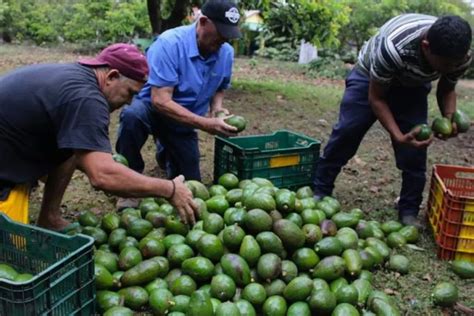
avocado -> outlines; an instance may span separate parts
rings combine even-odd
[[[296,302],[289,306],[287,313],[287,316],[311,316],[311,311],[309,306],[308,303],[304,302]]]
[[[265,301],[267,297],[266,291],[263,285],[262,285],[258,283],[251,283],[246,286],[245,287],[242,292],[242,298],[246,300],[255,306],[261,306]]]
[[[243,227],[244,225],[244,219],[246,214],[246,210],[242,208],[230,207],[225,211],[224,216],[224,221],[226,225],[238,224],[239,226]]]
[[[270,215],[265,211],[261,209],[256,208],[248,211],[244,218],[244,223],[247,230],[248,231],[254,234],[257,234],[263,231],[269,231],[272,229],[273,221]]]
[[[239,310],[241,316],[255,316],[257,315],[255,309],[252,305],[251,303],[246,300],[242,299],[238,299],[240,300],[235,301],[235,304]]]
[[[108,236],[105,231],[98,227],[87,226],[82,229],[81,233],[82,233],[91,237],[94,238],[95,242],[94,244],[97,248],[102,245],[108,242]]]
[[[230,190],[238,188],[239,183],[239,179],[238,178],[235,174],[231,173],[223,173],[218,179],[218,184],[223,186],[225,189]]]
[[[126,307],[120,306],[114,306],[106,311],[103,315],[106,316],[133,316],[134,314],[134,312],[130,309]]]
[[[294,252],[292,257],[293,261],[296,265],[297,266],[299,271],[308,271],[312,269],[319,263],[320,259],[319,257],[313,249],[307,248],[300,248]]]
[[[323,219],[320,223],[321,233],[322,231],[323,236],[335,236],[337,233],[337,227],[335,223],[331,220],[327,219]]]
[[[432,129],[435,134],[439,134],[443,136],[444,137],[449,137],[452,133],[452,126],[451,122],[448,118],[444,117],[436,117],[432,124]]]
[[[388,235],[393,232],[397,232],[401,230],[403,227],[403,226],[400,222],[392,220],[390,220],[385,222],[381,225],[381,227],[382,231],[387,235]]]
[[[190,296],[197,289],[197,285],[196,283],[190,276],[186,275],[182,275],[177,278],[171,282],[169,289],[173,295],[185,295]]]
[[[275,199],[276,209],[281,212],[285,213],[294,211],[295,207],[295,202],[296,200],[295,193],[285,189],[280,189],[282,190],[277,191],[275,195]]]
[[[283,294],[286,300],[290,302],[301,301],[305,301],[312,291],[313,287],[313,283],[311,279],[307,277],[300,276],[295,278],[290,282],[288,284],[285,288]]]
[[[423,141],[427,140],[431,137],[432,133],[432,131],[430,127],[426,124],[419,124],[414,127],[413,127],[411,131],[413,131],[418,129],[418,133],[415,135],[415,139],[418,141]]]
[[[366,304],[367,300],[367,299],[372,291],[372,287],[371,283],[367,280],[363,279],[356,279],[352,284],[356,289],[358,294],[358,298],[357,300],[359,304],[364,306]]]
[[[388,267],[390,270],[398,272],[402,274],[407,274],[409,271],[409,265],[410,263],[408,258],[402,255],[392,255],[389,260],[388,265]]]
[[[155,289],[150,293],[149,298],[149,304],[151,309],[155,315],[167,315],[171,307],[175,304],[174,300],[173,295],[169,290],[165,289]]]
[[[166,250],[164,245],[162,241],[161,240],[157,240],[149,237],[144,237],[144,238],[140,240],[138,247],[143,257],[147,259],[150,258],[157,256],[162,256],[165,252]]]
[[[345,269],[345,263],[344,259],[338,256],[330,256],[322,259],[316,266],[313,271],[313,278],[321,278],[327,281],[331,281],[336,279],[344,275]]]
[[[285,219],[277,220],[273,225],[273,230],[278,237],[280,238],[284,246],[288,249],[297,249],[303,246],[305,242],[305,236],[302,230],[294,223],[289,220]]]
[[[210,295],[203,291],[198,290],[193,293],[190,298],[189,307],[187,314],[187,316],[214,316],[213,306],[211,302]]]
[[[358,311],[353,305],[346,303],[341,303],[336,306],[331,315],[332,316],[358,316],[360,315]]]
[[[314,244],[318,242],[318,241],[322,239],[322,232],[319,226],[314,224],[305,224],[302,228],[302,230],[305,236],[305,245],[309,247],[314,247]]]
[[[217,235],[224,227],[224,219],[218,214],[214,213],[210,213],[203,221],[203,230],[208,233]]]
[[[97,289],[100,290],[106,290],[112,288],[113,284],[113,278],[110,272],[103,266],[99,264],[94,264],[95,280],[95,284]],[[4,269],[0,269],[0,271],[5,271]]]
[[[258,260],[257,268],[258,274],[263,280],[267,280],[268,282],[279,277],[282,271],[282,263],[280,257],[272,253],[268,253],[261,256]]]
[[[77,219],[81,226],[85,226],[96,227],[99,225],[100,221],[96,214],[91,211],[87,210],[82,212],[81,212]]]
[[[124,305],[134,310],[139,310],[143,308],[147,305],[149,298],[148,292],[143,288],[139,286],[134,286],[125,288],[119,290],[119,294],[124,297]]]
[[[270,231],[260,232],[256,237],[256,239],[261,249],[262,253],[274,253],[281,257],[284,250],[283,244],[280,238],[274,233]]]
[[[190,275],[193,279],[199,282],[204,282],[208,280],[212,277],[214,269],[213,263],[208,259],[204,257],[198,256],[186,260],[182,263],[182,267],[183,273]]]
[[[145,290],[150,294],[153,290],[161,288],[166,289],[168,289],[168,285],[166,281],[165,280],[160,278],[156,278],[145,286]]]
[[[229,253],[222,256],[220,263],[225,274],[229,276],[234,280],[236,284],[240,286],[244,286],[250,283],[251,279],[250,274],[250,270],[249,266],[245,260],[241,256],[234,254]]]
[[[450,266],[452,271],[461,278],[464,279],[469,279],[474,278],[474,263],[464,260],[455,260],[451,262]]]
[[[210,292],[212,296],[222,301],[230,300],[235,295],[236,291],[236,285],[233,279],[225,274],[220,274],[214,276],[211,281],[211,290]]]
[[[126,247],[120,252],[119,259],[119,266],[121,270],[125,271],[135,266],[139,263],[142,262],[142,256],[140,250],[139,250],[135,247]]]
[[[111,253],[98,250],[100,251],[96,251],[94,258],[94,262],[103,266],[111,273],[117,272],[118,268],[118,257],[115,253]]]
[[[225,195],[215,195],[210,198],[210,199],[206,200],[206,205],[208,212],[212,213],[216,213],[223,216],[225,212],[229,207],[229,202],[226,200]]]
[[[243,196],[243,190],[239,188],[235,188],[230,190],[226,193],[225,197],[229,203],[229,205],[235,206],[233,205],[237,204],[235,203],[242,202]]]
[[[278,295],[274,295],[267,298],[262,307],[263,315],[268,316],[285,316],[286,314],[287,308],[287,304],[284,298]]]
[[[236,305],[234,303],[230,302],[225,302],[218,305],[215,312],[215,316],[240,316],[240,312]]]
[[[214,262],[218,262],[224,254],[224,247],[222,241],[215,235],[209,234],[205,234],[198,240],[197,244],[197,248],[199,252],[202,256],[207,258]]]
[[[353,305],[357,305],[358,299],[358,292],[355,286],[354,286],[350,284],[346,284],[348,285],[343,285],[337,289],[335,293],[337,302],[339,304],[343,303],[347,303]]]
[[[96,302],[99,309],[99,311],[104,312],[115,306],[120,306],[122,302],[122,300],[121,296],[117,293],[111,291],[103,290],[101,291],[97,291]]]
[[[458,134],[459,133],[464,133],[468,131],[471,123],[469,118],[465,113],[458,109],[457,109],[453,115],[452,120],[456,125]]]
[[[282,260],[281,267],[281,279],[286,283],[288,283],[296,277],[298,276],[298,268],[296,264],[292,261],[288,260]]]
[[[159,275],[160,270],[160,266],[154,259],[150,259],[141,262],[129,269],[125,271],[120,280],[122,285],[126,287],[130,286],[146,284],[154,279]]]
[[[115,213],[108,213],[103,216],[101,223],[101,227],[105,232],[110,233],[114,230],[118,228],[119,228],[120,220],[120,216],[119,216]]]
[[[247,122],[247,121],[244,117],[237,115],[232,115],[232,116],[224,120],[226,123],[236,128],[238,133],[242,131],[246,128]]]
[[[127,159],[122,155],[118,153],[114,153],[112,156],[112,157],[114,161],[123,165],[127,167],[129,167],[129,164]]]
[[[418,241],[419,237],[419,233],[418,229],[414,226],[410,226],[405,226],[398,231],[406,240],[409,243],[415,243]]]
[[[261,255],[261,251],[260,247],[258,243],[253,236],[249,235],[248,235],[243,238],[243,240],[241,246],[240,245],[239,255],[246,260],[249,266],[252,267],[256,265]]]
[[[194,198],[199,198],[205,201],[210,198],[210,195],[205,185],[200,182],[196,180],[187,180],[185,183],[192,193]]]
[[[265,210],[263,211],[269,212],[276,209],[276,204],[274,199],[271,195],[264,193],[257,193],[257,192],[244,199],[244,206],[245,206],[247,210],[258,209]]]
[[[188,309],[189,308],[190,296],[182,295],[178,295],[174,296],[174,305],[169,307],[171,308],[168,310],[171,312],[180,312],[184,314]]]
[[[437,305],[443,306],[447,307],[452,306],[457,302],[458,296],[458,291],[457,287],[453,284],[449,282],[441,282],[436,285],[432,293],[433,302]]]
[[[391,304],[387,301],[380,298],[374,298],[371,302],[371,310],[377,315],[397,316],[401,315],[399,310],[398,309],[398,308]]]
[[[239,249],[240,248],[245,236],[245,232],[239,225],[235,224],[233,225],[227,226],[223,231],[222,235],[224,244],[228,249],[233,250]]]
[[[340,212],[335,214],[331,217],[331,219],[336,225],[338,229],[345,227],[354,227],[358,224],[359,220],[358,216],[356,214]]]
[[[387,243],[389,247],[394,248],[400,248],[404,246],[407,242],[405,238],[401,233],[397,232],[391,232],[387,237]]]
[[[335,308],[337,304],[335,294],[330,291],[326,289],[322,289],[319,291],[315,291],[310,297],[308,302],[312,311],[313,315],[326,315],[330,314]]]
[[[340,242],[338,238],[329,236],[331,237],[326,237],[322,239],[315,245],[315,249],[319,256],[324,257],[325,257],[333,255],[339,255],[341,254],[343,250],[343,246],[341,242]]]
[[[300,187],[296,192],[296,197],[301,200],[301,199],[308,198],[312,198],[313,196],[313,192],[311,188],[312,187],[306,186],[302,186],[304,187]]]

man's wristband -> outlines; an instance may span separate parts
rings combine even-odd
[[[174,181],[172,180],[170,180],[173,186],[172,188],[172,192],[169,198],[168,199],[170,200],[174,197],[176,189],[176,186]]]

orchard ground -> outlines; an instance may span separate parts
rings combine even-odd
[[[321,141],[324,147],[337,117],[339,104],[344,88],[344,81],[309,77],[305,72],[305,68],[295,64],[257,59],[237,58],[234,69],[233,86],[226,94],[224,104],[231,112],[246,117],[249,123],[242,135],[249,135],[269,133],[279,129],[286,129],[302,133]],[[343,170],[336,183],[335,197],[340,200],[344,209],[361,208],[366,214],[366,218],[382,221],[396,219],[397,215],[393,207],[400,188],[400,172],[396,169],[390,139],[384,129],[377,123],[372,128],[363,141],[357,154]],[[436,259],[436,248],[431,231],[427,228],[418,244],[421,250],[405,249],[399,252],[411,258],[410,274],[403,276],[380,269],[374,274],[376,287],[395,297],[406,315],[445,315],[458,314],[454,310],[434,308],[429,297],[437,281],[453,281],[460,289],[460,302],[474,309],[474,287],[471,281],[463,281],[449,271],[448,263]],[[87,209],[102,213],[114,210],[116,198],[93,189],[88,182],[87,177],[78,171],[74,175],[63,201],[62,210],[66,218],[74,218],[78,212]],[[0,74],[23,65],[48,62],[73,62],[80,56],[70,49],[7,45],[0,45]],[[428,180],[431,176],[431,166],[436,163],[474,166],[474,128],[467,133],[447,141],[435,140],[429,149],[428,168]],[[213,136],[200,132],[201,152],[201,168],[204,184],[212,183],[214,140]],[[474,120],[474,81],[461,81],[458,86],[458,106]],[[142,151],[146,164],[145,174],[153,176],[164,176],[154,160],[155,147],[150,137]],[[37,218],[42,188],[41,183],[33,194],[30,215],[32,222]],[[112,114],[110,134],[113,146],[116,138],[119,110]],[[430,121],[439,114],[433,91],[430,97]],[[419,217],[425,219],[425,203]],[[425,202],[427,197],[428,181],[425,191]]]

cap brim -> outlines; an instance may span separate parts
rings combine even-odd
[[[94,66],[108,66],[108,63],[103,61],[96,58],[81,58],[83,59],[79,59],[78,62],[79,63],[83,65]]]
[[[215,21],[213,21],[220,35],[227,39],[234,39],[242,37],[242,34],[238,26],[234,25],[230,25],[222,23]]]

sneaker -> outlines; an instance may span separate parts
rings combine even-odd
[[[118,198],[116,205],[117,210],[120,211],[126,208],[138,208],[140,201],[140,199],[136,198]]]
[[[407,226],[409,225],[414,226],[419,229],[423,229],[424,227],[421,223],[417,218],[416,216],[412,215],[406,215],[400,217],[400,221],[403,225]]]

